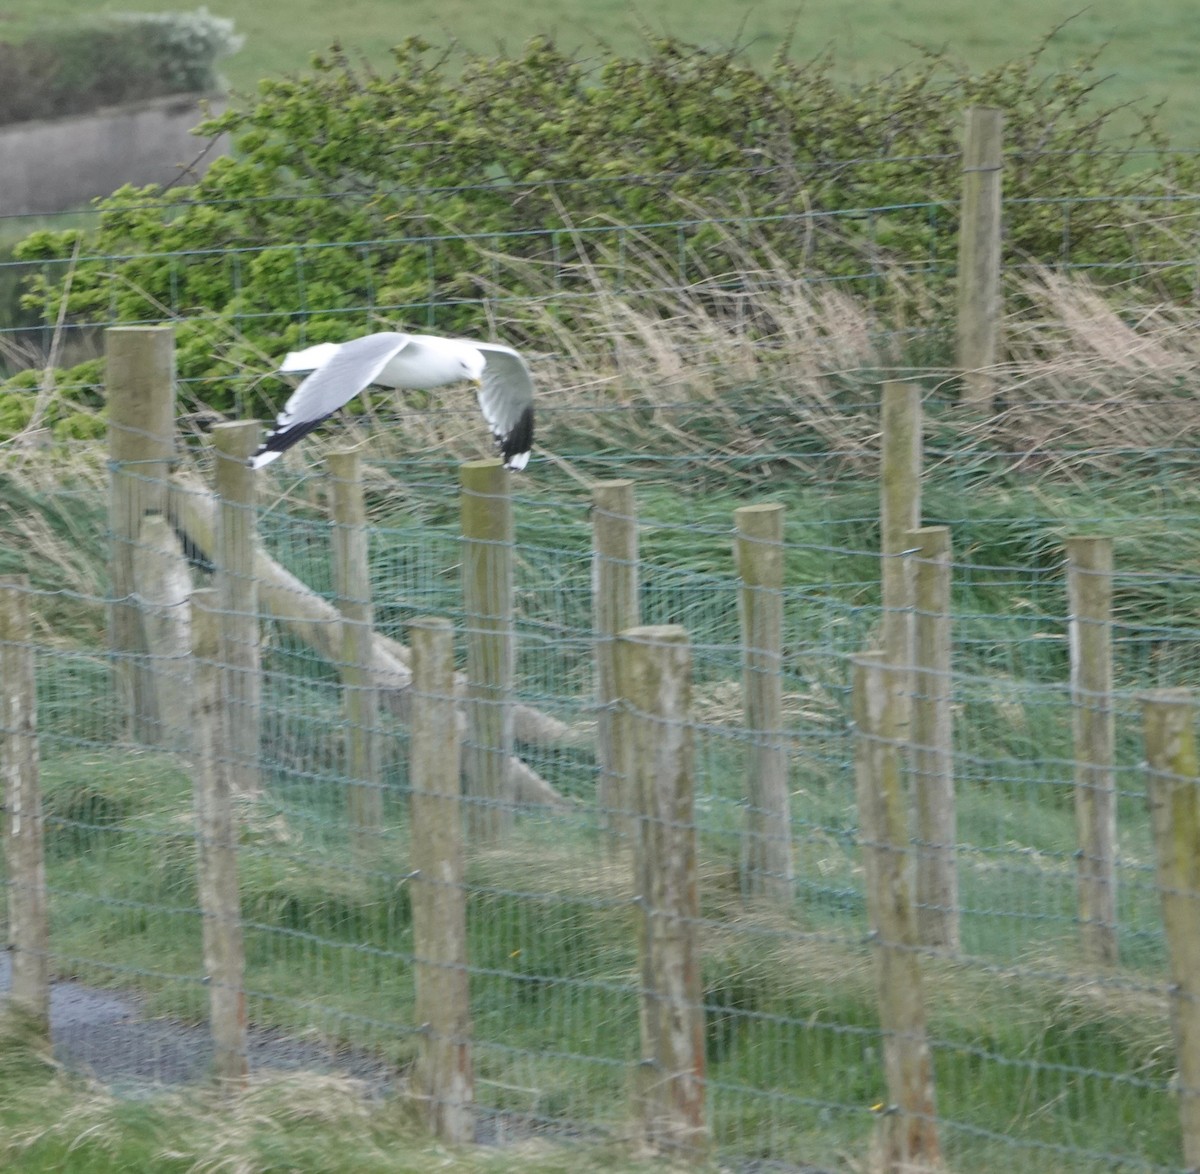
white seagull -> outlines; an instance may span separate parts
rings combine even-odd
[[[282,373],[309,373],[288,399],[273,428],[249,462],[254,469],[269,463],[371,384],[405,390],[425,390],[464,380],[476,384],[479,406],[503,456],[506,469],[522,470],[528,462],[534,434],[532,378],[523,357],[515,350],[502,344],[392,332],[378,332],[343,343],[321,343],[287,355],[278,370]]]

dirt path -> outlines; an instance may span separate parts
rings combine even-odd
[[[196,1082],[207,1077],[212,1051],[207,1028],[168,1018],[147,1016],[137,995],[91,987],[74,981],[55,981],[51,990],[51,1036],[56,1059],[70,1070],[83,1072],[120,1092]],[[381,1094],[388,1090],[392,1076],[370,1057],[353,1053],[335,1053],[312,1043],[253,1028],[247,1034],[250,1069],[335,1071],[365,1079]],[[11,982],[11,957],[8,951],[0,951],[0,1001],[5,1001]]]

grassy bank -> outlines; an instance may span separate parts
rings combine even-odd
[[[619,1170],[633,1172],[653,1169],[612,1148],[562,1147],[532,1139],[501,1148],[452,1150],[429,1140],[416,1125],[415,1116],[393,1105],[372,1104],[357,1081],[309,1074],[258,1078],[244,1091],[233,1096],[198,1091],[139,1100],[119,1099],[85,1080],[64,1076],[39,1050],[25,1023],[0,1013],[0,1159],[12,1174],[39,1174],[50,1169],[65,1174],[193,1174],[198,1171],[320,1170],[326,1174],[423,1174],[434,1169],[451,1174],[591,1174]]]

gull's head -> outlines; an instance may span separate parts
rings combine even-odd
[[[477,386],[481,386],[484,371],[486,366],[486,359],[480,351],[471,348],[469,352],[462,357],[461,361],[464,378]]]

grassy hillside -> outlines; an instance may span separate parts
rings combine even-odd
[[[387,47],[416,32],[436,44],[456,43],[484,53],[502,45],[513,50],[535,33],[551,33],[568,48],[610,47],[619,52],[633,52],[647,31],[668,31],[705,45],[745,44],[752,58],[762,60],[778,50],[794,24],[794,54],[801,59],[831,48],[845,77],[859,80],[880,74],[914,59],[913,44],[943,46],[975,67],[987,67],[1020,53],[1057,24],[1070,21],[1057,38],[1057,65],[1106,44],[1105,62],[1112,75],[1104,90],[1105,100],[1165,102],[1167,121],[1181,145],[1200,146],[1200,113],[1192,99],[1200,46],[1193,35],[1194,13],[1186,0],[1149,0],[1135,8],[1118,0],[1098,0],[1084,7],[1076,0],[1014,0],[1004,7],[982,10],[971,0],[863,0],[850,7],[838,0],[765,0],[731,5],[723,0],[642,0],[634,6],[623,0],[499,0],[482,6],[469,0],[409,0],[401,7],[388,0],[352,0],[332,6],[320,0],[294,0],[285,6],[249,0],[214,0],[213,11],[233,18],[248,41],[224,69],[236,89],[251,89],[260,77],[303,69],[310,55],[337,40],[379,65],[387,65]],[[15,37],[38,22],[102,11],[177,10],[192,7],[190,0],[9,0],[0,21],[0,36]]]

